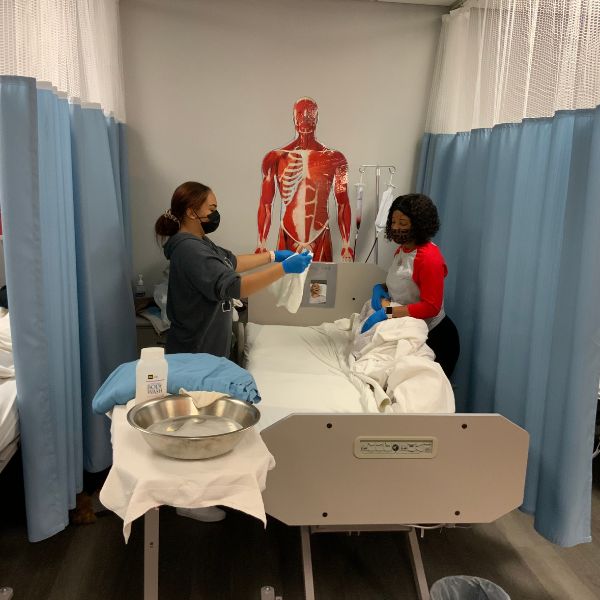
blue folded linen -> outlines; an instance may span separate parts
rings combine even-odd
[[[168,365],[167,391],[172,394],[178,394],[181,387],[191,391],[199,390],[223,392],[235,398],[257,404],[261,399],[254,379],[250,373],[226,358],[203,353],[165,354]],[[123,405],[135,397],[137,360],[120,365],[112,372],[95,394],[92,404],[95,412],[99,414],[105,413],[118,404]]]

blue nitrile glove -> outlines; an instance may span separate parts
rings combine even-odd
[[[275,250],[274,253],[275,258],[275,262],[282,262],[286,259],[294,255],[294,252],[289,250]]]
[[[385,308],[381,308],[372,314],[364,323],[361,329],[361,334],[364,333],[370,329],[376,324],[387,319],[387,315],[385,311]]]
[[[294,254],[288,258],[281,263],[285,273],[287,274],[291,273],[298,274],[303,273],[310,264],[312,260],[312,256],[307,250],[301,254]]]
[[[390,299],[389,293],[387,292],[382,284],[376,284],[373,288],[371,302],[371,306],[373,310],[377,311],[382,308],[381,300],[385,298],[386,299]]]

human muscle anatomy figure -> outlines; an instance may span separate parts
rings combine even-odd
[[[348,168],[346,159],[341,152],[326,148],[315,139],[315,132],[318,116],[316,103],[310,98],[301,98],[294,104],[294,123],[298,135],[294,141],[282,148],[271,151],[264,157],[262,167],[262,187],[258,213],[258,240],[257,253],[265,251],[267,239],[271,224],[273,200],[278,189],[282,205],[282,215],[278,237],[277,248],[301,252],[308,249],[314,254],[314,261],[332,262],[332,247],[329,223],[328,200],[332,189],[336,200],[338,224],[342,239],[341,259],[345,261],[353,261],[353,253],[349,243],[351,220],[351,211],[347,190]]]

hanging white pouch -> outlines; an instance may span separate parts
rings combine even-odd
[[[375,224],[377,235],[386,228],[387,221],[390,208],[393,201],[394,191],[394,186],[390,184],[382,195],[378,212],[375,222]]]

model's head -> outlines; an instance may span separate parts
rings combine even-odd
[[[189,181],[178,186],[172,196],[170,208],[157,219],[155,226],[156,235],[161,238],[169,237],[177,233],[182,225],[197,221],[204,228],[203,232],[208,233],[217,228],[207,224],[215,220],[213,213],[218,213],[216,197],[209,187],[201,183]]]
[[[428,196],[421,194],[407,194],[396,198],[390,207],[386,227],[386,238],[400,244],[406,244],[411,243],[418,246],[424,244],[432,239],[439,229],[440,224],[437,209],[433,202]]]
[[[300,134],[313,133],[316,129],[318,118],[318,107],[315,101],[308,97],[304,97],[297,100],[294,106],[293,114],[296,131]]]

